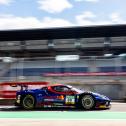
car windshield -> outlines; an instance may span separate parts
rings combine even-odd
[[[83,90],[76,88],[72,86],[68,85],[68,87],[73,91],[77,91],[75,92],[82,93],[83,91]]]

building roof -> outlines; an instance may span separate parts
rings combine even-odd
[[[36,40],[53,39],[60,39],[77,38],[81,38],[104,37],[109,37],[114,36],[112,37],[121,36],[126,36],[126,25],[109,25],[107,26],[96,26],[82,27],[84,26],[77,27],[59,28],[54,28],[38,29],[34,29],[14,30],[1,30],[0,33],[0,41],[11,41],[28,40]]]
[[[83,56],[102,55],[106,52],[112,53],[115,55],[117,55],[121,53],[125,53],[126,47],[126,25],[109,25],[107,26],[90,26],[82,27],[84,26],[61,28],[55,28],[35,29],[25,29],[5,30],[0,30],[0,57],[10,56],[17,57],[46,57],[44,56],[54,57],[58,54],[75,54],[75,53]]]

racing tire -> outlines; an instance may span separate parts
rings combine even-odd
[[[23,108],[27,110],[29,110],[34,109],[35,103],[35,99],[32,95],[28,94],[29,95],[25,95],[22,100],[22,104],[21,102]]]
[[[95,105],[95,101],[93,96],[89,94],[82,96],[81,101],[81,106],[83,109],[88,110],[93,109]]]

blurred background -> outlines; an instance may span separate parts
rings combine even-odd
[[[76,38],[74,37],[63,39],[55,39],[55,36],[58,36],[58,34],[55,34],[54,39],[42,39],[44,38],[38,40],[32,36],[30,36],[24,40],[21,38],[17,39],[18,37],[17,36],[13,38],[13,31],[8,31],[3,33],[7,35],[7,39],[1,37],[0,46],[0,83],[11,82],[39,82],[44,81],[49,82],[53,84],[58,83],[68,84],[79,88],[83,90],[88,90],[97,92],[109,96],[113,100],[123,100],[126,96],[126,45],[125,47],[126,38],[125,36],[109,37],[83,37],[81,36]],[[41,32],[39,31],[29,30],[28,33],[32,33],[40,34],[40,36],[45,33],[46,30]],[[25,36],[21,34],[26,32],[25,31],[19,30],[18,33],[23,36]],[[6,90],[12,91],[13,89],[9,87]],[[55,29],[52,29],[52,33],[55,33]],[[5,90],[1,85],[1,91]],[[73,28],[76,32],[78,28]],[[67,30],[69,29],[64,29],[64,34]],[[118,32],[118,25],[116,28]],[[113,28],[116,26],[110,26]],[[71,35],[74,33],[71,31]],[[48,35],[52,35],[49,32]],[[16,38],[17,40],[12,40]],[[122,27],[125,28],[125,26]],[[97,28],[98,27],[92,27]]]

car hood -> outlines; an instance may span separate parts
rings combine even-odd
[[[83,94],[88,93],[92,94],[95,98],[103,100],[106,100],[111,101],[109,100],[111,99],[106,96],[95,92],[87,91],[83,91],[79,94]]]
[[[107,96],[97,93],[92,92],[92,93],[96,98],[100,98],[101,99],[110,101],[110,100]]]

